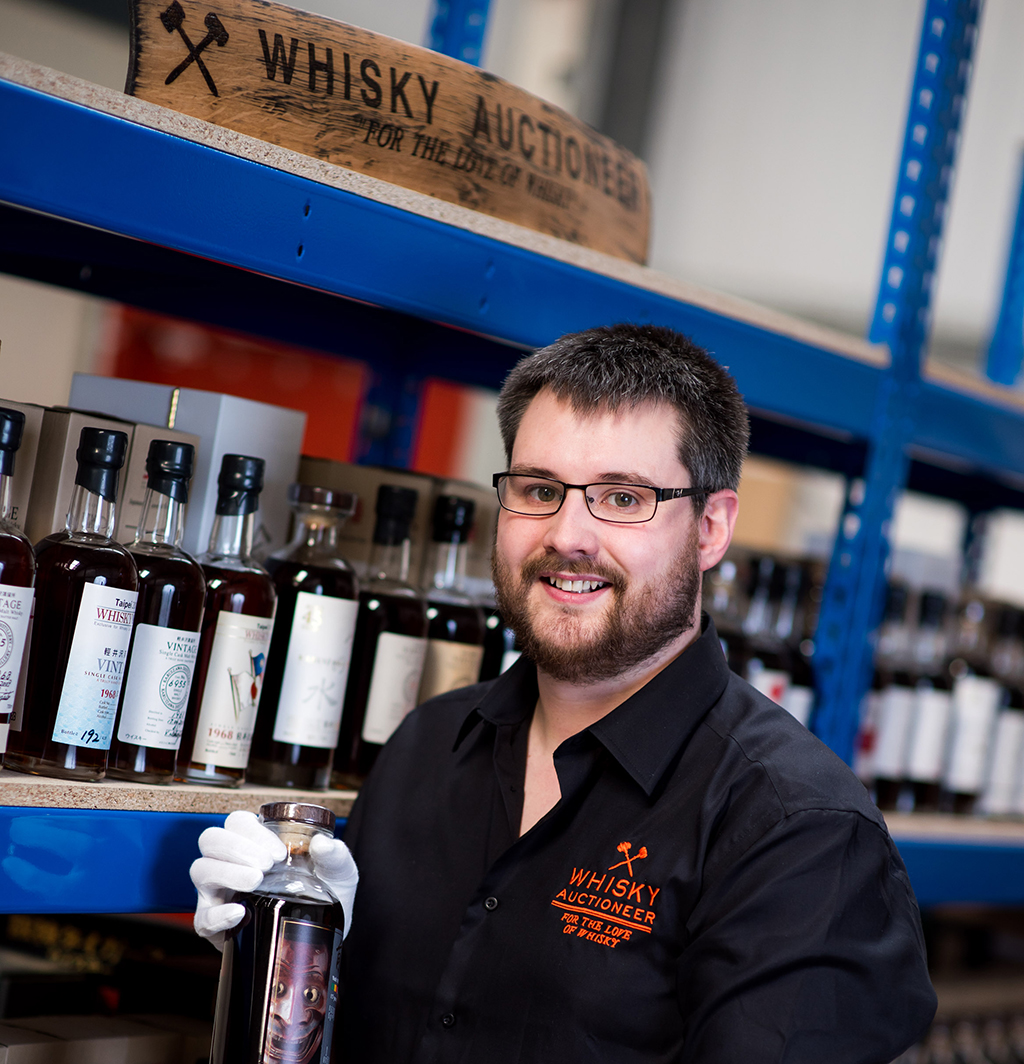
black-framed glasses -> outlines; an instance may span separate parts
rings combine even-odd
[[[645,485],[599,482],[584,485],[570,484],[546,477],[504,472],[493,475],[492,482],[496,490],[501,507],[514,513],[527,516],[551,516],[559,511],[570,488],[582,490],[590,513],[599,520],[615,523],[641,523],[649,521],[655,516],[659,502],[710,493],[704,488],[658,488]]]

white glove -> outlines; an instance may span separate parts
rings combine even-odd
[[[230,900],[235,893],[255,890],[274,863],[285,858],[287,850],[280,838],[262,824],[253,812],[237,811],[228,815],[223,828],[209,827],[199,836],[199,847],[203,856],[191,864],[190,875],[199,895],[194,921],[196,932],[222,950],[226,932],[236,926],[244,916],[244,906]],[[350,930],[352,905],[358,880],[358,872],[348,847],[339,840],[316,836],[311,840],[310,853],[315,873],[342,905],[345,916],[344,935]]]

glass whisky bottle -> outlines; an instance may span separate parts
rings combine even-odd
[[[272,633],[277,593],[268,572],[251,557],[256,513],[263,484],[264,462],[262,458],[224,454],[218,481],[218,499],[208,552],[199,558],[207,588],[197,661],[174,777],[181,781],[234,787],[244,782]]]
[[[153,439],[146,458],[147,488],[135,538],[129,549],[139,571],[139,595],[125,681],[107,768],[108,776],[136,782],[168,784],[172,778],[197,656],[206,590],[205,578],[197,561],[181,549],[185,510],[194,461],[194,448],[189,444]]]
[[[357,495],[296,483],[289,489],[289,500],[295,515],[295,530],[291,543],[268,558],[265,564],[274,581],[278,597],[278,615],[268,657],[267,671],[247,774],[252,781],[276,786],[326,789],[329,782],[349,670],[358,608],[358,588],[354,570],[339,552],[338,534],[346,519],[355,511]]]
[[[21,771],[69,779],[96,780],[104,776],[126,663],[137,598],[138,576],[135,563],[127,549],[110,538],[115,527],[118,475],[127,455],[128,437],[124,432],[85,427],[80,434],[76,480],[64,530],[44,538],[36,546],[37,572],[36,596],[23,705],[12,722],[5,765]]]
[[[22,441],[25,419],[23,412],[0,407],[0,756],[6,748],[7,736],[28,641],[33,603],[36,566],[34,553],[30,542],[14,524],[12,510],[12,480],[16,453]]]
[[[464,590],[469,537],[472,527],[475,507],[474,502],[454,495],[441,495],[436,500],[433,518],[432,547],[425,566],[423,583],[429,624],[426,657],[418,695],[418,702],[478,681],[484,652],[485,620],[482,610]]]
[[[377,490],[376,517],[368,578],[359,595],[359,605],[352,659],[331,786],[342,788],[357,786],[371,769],[381,748],[415,704],[427,648],[428,623],[425,600],[409,580],[410,550],[409,531],[419,493],[412,489],[384,484]]]
[[[287,1064],[334,1064],[333,1029],[337,1013],[344,917],[343,908],[316,875],[309,854],[309,843],[315,835],[334,836],[335,815],[317,805],[279,802],[262,805],[259,819],[284,842],[288,855],[270,869],[254,891],[234,897],[246,910],[241,922],[225,941],[214,1022],[210,1064]]]

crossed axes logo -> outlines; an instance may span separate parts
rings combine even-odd
[[[204,21],[207,31],[206,35],[195,45],[182,27],[186,17],[185,12],[178,0],[174,0],[160,16],[161,21],[169,33],[178,33],[188,50],[188,55],[166,77],[165,84],[170,85],[194,62],[204,77],[211,93],[215,96],[219,96],[216,85],[201,55],[211,44],[216,43],[218,47],[223,47],[228,42],[229,34],[216,14],[211,12],[206,15]]]
[[[610,871],[626,865],[629,876],[633,878],[633,871],[632,862],[641,860],[648,857],[648,851],[646,846],[642,846],[635,854],[631,855],[632,844],[628,841],[623,841],[617,845],[616,850],[624,855],[624,860],[609,867]]]

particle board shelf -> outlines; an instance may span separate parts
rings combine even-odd
[[[265,787],[248,783],[236,788],[226,788],[187,784],[147,785],[107,779],[97,782],[67,781],[3,770],[0,774],[0,806],[86,810],[157,812],[184,814],[224,815],[235,810],[258,811],[262,804],[277,801],[306,802],[327,807],[339,818],[347,817],[356,796],[356,791],[323,791]]]

